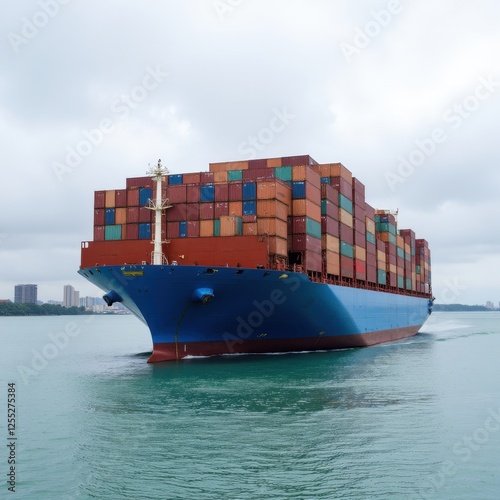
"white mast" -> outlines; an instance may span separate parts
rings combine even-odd
[[[151,258],[151,264],[156,265],[167,263],[167,261],[162,251],[161,219],[163,210],[170,207],[168,198],[162,200],[162,182],[164,178],[169,172],[167,168],[162,167],[160,159],[156,167],[151,167],[147,174],[151,176],[156,183],[156,200],[150,199],[147,208],[155,211],[155,216],[153,240],[154,249]]]

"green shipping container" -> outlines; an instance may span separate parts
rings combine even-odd
[[[411,278],[406,278],[406,288],[407,290],[411,290],[412,286],[412,282]]]
[[[376,244],[376,239],[375,235],[367,231],[366,234],[366,238],[367,242],[374,244]]]
[[[318,238],[321,238],[322,234],[321,233],[321,223],[309,218],[310,217],[306,217],[306,233],[311,236]]]
[[[397,247],[397,256],[400,258],[404,259],[405,257],[405,253],[403,248]]]
[[[339,206],[351,214],[353,214],[353,205],[351,200],[350,200],[340,193],[339,194]]]
[[[388,232],[395,236],[396,234],[396,227],[394,224],[386,222],[376,222],[376,231],[379,232]]]
[[[120,225],[108,225],[106,226],[105,227],[105,240],[121,240],[122,238],[122,226]]]
[[[228,181],[238,181],[243,179],[242,170],[229,170],[227,173],[228,177]]]
[[[377,273],[377,283],[385,285],[387,281],[387,274],[385,270],[381,270],[379,269]]]
[[[214,220],[214,236],[220,236],[220,221],[221,220],[218,219]]]
[[[404,277],[399,275],[397,275],[397,284],[398,288],[404,288]]]
[[[351,245],[345,242],[341,241],[340,244],[340,254],[347,257],[352,258],[354,258],[354,247]]]
[[[417,265],[416,268],[416,274],[420,274],[421,272],[421,266]]]
[[[286,182],[288,181],[292,181],[292,167],[290,166],[282,166],[280,167],[275,167],[275,178],[279,179]]]

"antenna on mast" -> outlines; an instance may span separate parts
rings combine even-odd
[[[167,242],[162,240],[161,229],[161,219],[163,210],[171,207],[168,198],[162,199],[162,183],[165,177],[169,172],[167,168],[161,165],[161,158],[156,166],[150,168],[147,174],[152,177],[154,182],[156,182],[156,194],[155,199],[149,199],[147,208],[155,211],[154,231],[152,243],[153,243],[154,247],[151,258],[151,264],[155,265],[168,264],[168,262],[162,251],[162,244]]]

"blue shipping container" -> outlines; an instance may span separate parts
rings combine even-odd
[[[151,237],[151,224],[149,223],[140,223],[139,226],[139,239],[150,239]]]
[[[330,178],[328,177],[321,177],[321,183],[324,184],[330,184]]]
[[[139,193],[139,202],[140,206],[147,206],[148,204],[148,200],[152,198],[152,192],[151,188],[140,188]]]
[[[200,189],[200,201],[203,202],[213,202],[214,200],[215,194],[214,185],[212,184],[205,184],[207,185],[202,185]]]
[[[169,178],[169,182],[168,180],[169,185],[178,185],[183,183],[183,175],[181,174],[178,174],[174,175],[170,175]]]
[[[256,198],[256,183],[254,182],[246,182],[244,183],[243,184],[243,200],[255,200]]]
[[[106,209],[105,214],[105,224],[108,225],[114,225],[115,223],[115,209],[113,208],[109,208],[111,209]]]
[[[302,199],[306,197],[305,194],[305,181],[293,181],[292,186],[292,195],[293,199]]]
[[[179,223],[179,236],[182,237],[187,237],[187,223],[186,221],[182,221],[180,222]]]
[[[243,204],[243,215],[256,215],[256,201],[244,201]]]

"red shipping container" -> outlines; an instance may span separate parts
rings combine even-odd
[[[169,198],[169,203],[173,204],[178,203],[187,203],[187,186],[182,184],[178,185],[174,185],[168,186],[167,192],[168,200]]]
[[[296,156],[282,157],[281,160],[281,164],[284,166],[308,165],[318,165],[318,163],[312,158],[308,155],[302,155],[300,156]]]
[[[253,160],[249,160],[248,163],[248,169],[262,169],[267,167],[267,159],[255,159]]]
[[[186,199],[187,203],[199,203],[200,201],[200,185],[198,184],[187,184],[186,193]]]
[[[142,223],[147,223],[151,222],[152,214],[152,210],[149,209],[145,207],[139,207],[139,222]]]
[[[94,236],[93,240],[96,241],[104,241],[105,237],[105,227],[102,225],[98,226],[94,226]]]
[[[130,240],[136,240],[138,239],[139,229],[139,225],[136,223],[127,223],[125,229],[125,239]]]
[[[198,221],[188,221],[187,224],[187,237],[199,237],[200,235],[200,222]]]
[[[366,203],[365,199],[364,194],[357,192],[353,190],[353,202],[354,204],[359,206],[363,209]]]
[[[338,204],[333,203],[329,200],[322,200],[322,214],[332,218],[338,220],[339,216],[339,209]]]
[[[227,202],[217,202],[215,203],[214,212],[214,218],[217,219],[222,216],[228,216],[229,214],[229,203]]]
[[[115,193],[115,206],[118,207],[126,207],[127,205],[127,191],[126,189],[122,189],[120,190],[116,190]]]
[[[376,259],[376,245],[367,241],[366,244],[366,248],[367,258],[368,256],[369,255],[373,255]]]
[[[220,184],[215,184],[214,187],[214,198],[215,202],[225,202],[229,201],[229,185],[226,183],[222,183]]]
[[[371,265],[367,264],[366,269],[366,278],[368,282],[375,283],[377,282],[377,270],[375,265]]]
[[[187,173],[183,174],[183,183],[186,184],[199,184],[201,181],[201,175],[198,171],[198,173]]]
[[[330,184],[335,188],[344,196],[350,200],[352,200],[352,187],[351,183],[342,177],[337,176],[330,178]]]
[[[201,203],[200,206],[200,219],[207,220],[215,219],[214,218],[214,203]]]
[[[366,216],[370,218],[371,220],[375,220],[375,209],[371,206],[368,204],[366,204],[365,207]]]
[[[339,223],[339,234],[341,241],[351,244],[349,245],[353,245],[354,241],[353,229],[345,224],[343,223]]]
[[[105,223],[105,209],[97,209],[99,210],[94,210],[94,224],[95,226],[104,225]]]
[[[304,253],[304,262],[305,260],[304,266],[306,270],[316,272],[322,272],[323,263],[322,252],[311,251],[309,250]]]
[[[167,213],[167,221],[185,221],[187,218],[187,205],[185,204],[180,203],[172,206],[172,208],[169,208],[166,213]]]
[[[354,217],[355,217],[363,221],[365,221],[366,217],[366,212],[364,207],[361,207],[357,205],[353,205],[353,211]]]
[[[341,276],[344,277],[349,278],[353,278],[354,276],[354,259],[341,255],[340,258],[340,268]]]
[[[339,197],[338,194],[338,190],[329,184],[326,184],[322,183],[321,186],[321,198],[329,201],[338,206],[338,201]]]
[[[126,181],[126,188],[139,187],[147,187],[152,188],[154,183],[151,177],[137,177],[135,178],[127,178]]]
[[[353,192],[358,193],[364,198],[365,196],[365,185],[356,178],[354,176],[352,179],[352,184]]]
[[[94,208],[97,209],[101,208],[105,208],[105,205],[106,191],[95,191],[94,194]]]
[[[179,231],[180,227],[179,226],[179,222],[167,222],[167,238],[178,238],[179,236]]]
[[[201,184],[213,184],[214,182],[214,173],[212,172],[201,172],[201,176],[200,178]]]
[[[295,234],[302,234],[306,233],[306,217],[292,217],[292,233]]]
[[[352,244],[359,246],[363,248],[366,248],[366,236],[364,232],[354,231],[353,234],[354,239],[354,243]]]
[[[244,170],[242,174],[243,181],[262,180],[271,180],[275,178],[275,172],[273,168],[258,168],[260,169]]]
[[[129,188],[131,189],[127,189],[127,206],[138,206],[139,204],[139,189],[137,188]]]
[[[242,218],[242,222],[245,223],[253,223],[257,221],[257,216],[255,215],[243,215]]]
[[[198,203],[191,203],[186,205],[186,220],[189,221],[195,221],[200,219],[200,204]]]
[[[366,233],[366,225],[364,221],[364,217],[363,219],[360,219],[356,217],[354,217],[353,220],[353,227],[355,231],[358,231],[364,234]]]
[[[241,201],[242,199],[242,183],[240,182],[230,182],[229,185],[229,201]]]
[[[306,234],[294,234],[292,237],[292,252],[301,252],[310,251],[314,253],[318,253],[321,257],[322,247],[322,242],[321,238],[316,238]]]
[[[126,220],[130,223],[135,223],[139,222],[139,207],[135,206],[131,207],[127,207],[127,215]]]
[[[330,217],[326,216],[322,216],[321,218],[322,230],[322,234],[327,234],[332,235],[338,237],[339,235],[339,222],[336,220]]]

